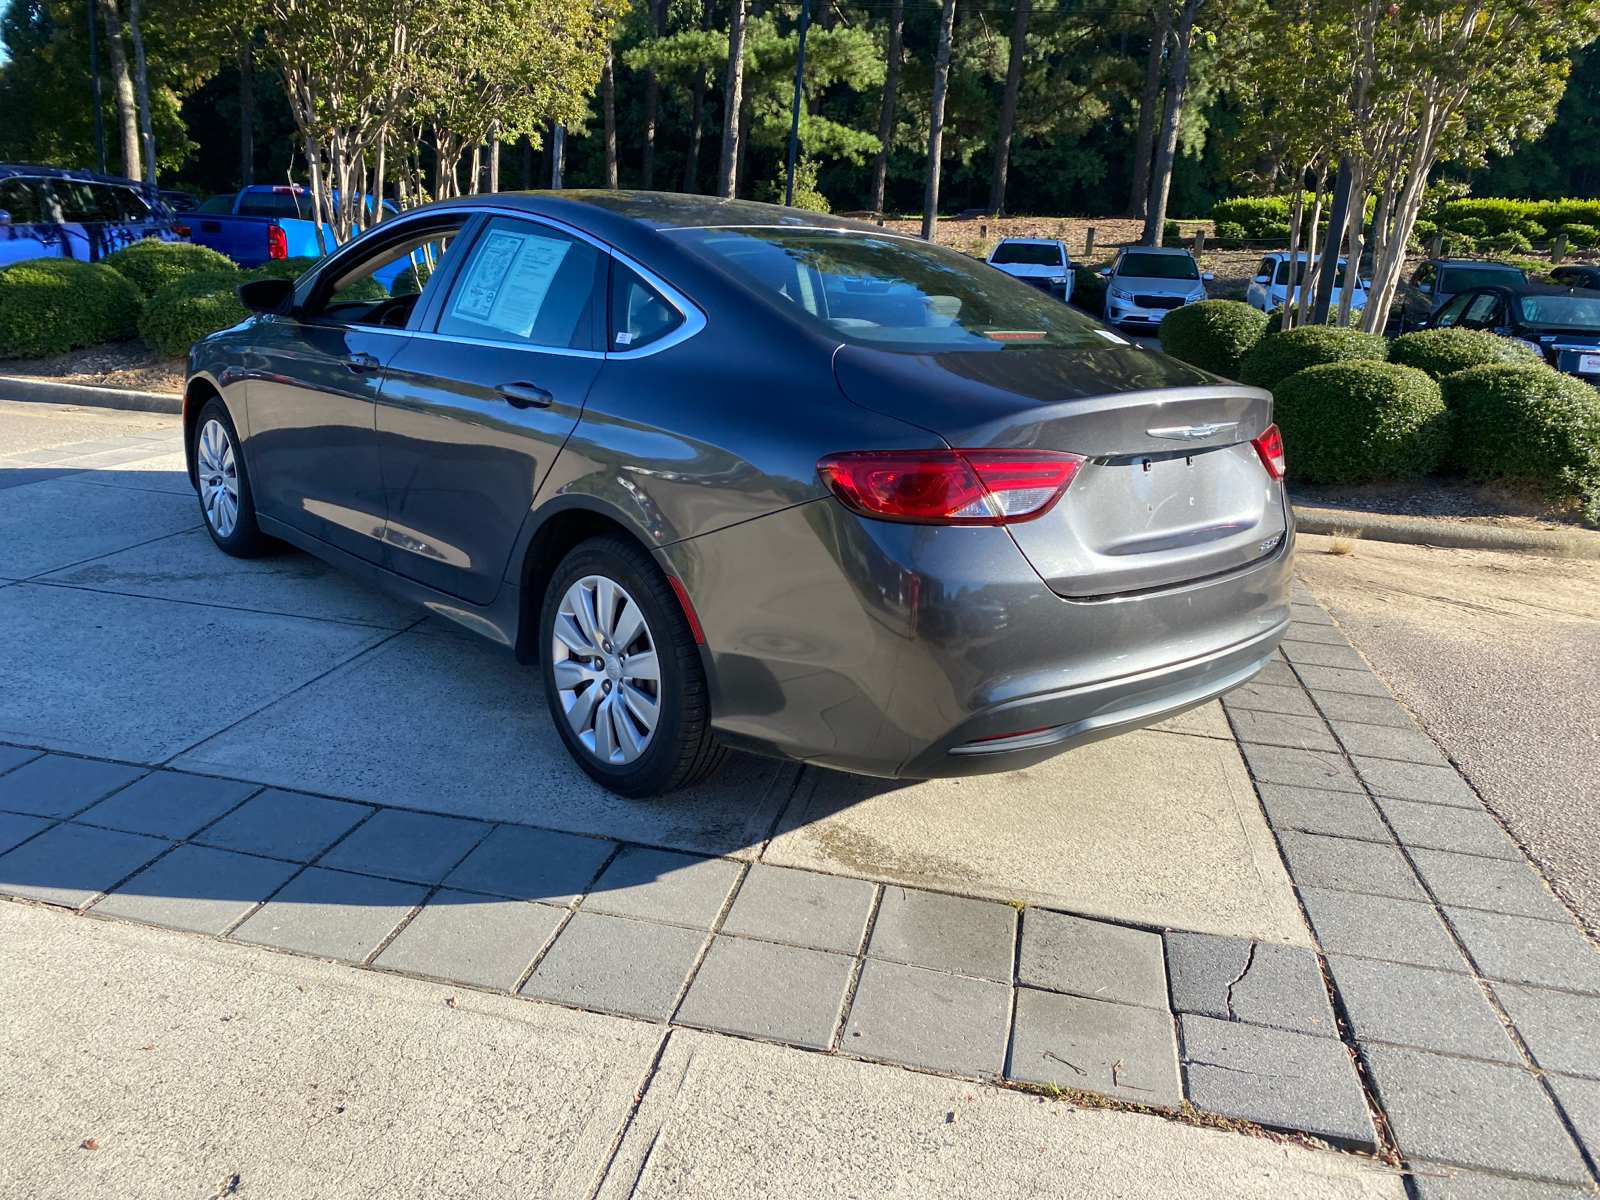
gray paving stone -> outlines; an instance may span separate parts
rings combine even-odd
[[[1307,717],[1314,717],[1318,715],[1309,698],[1299,686],[1282,686],[1259,682],[1259,676],[1223,696],[1223,705],[1230,715],[1238,709]]]
[[[1028,908],[1023,917],[1022,939],[1018,963],[1018,980],[1026,985],[1100,1000],[1167,1010],[1167,987],[1162,938],[1157,934],[1037,908]]]
[[[1467,1171],[1442,1165],[1426,1165],[1415,1170],[1410,1176],[1416,1200],[1575,1200],[1579,1197],[1592,1197],[1595,1193],[1576,1187],[1515,1179]]]
[[[1448,918],[1486,978],[1600,994],[1600,956],[1574,925],[1463,909],[1446,909]]]
[[[219,935],[280,887],[300,868],[292,863],[192,845],[181,845],[98,902],[91,910],[99,915],[119,917],[154,925]]]
[[[318,864],[329,868],[396,878],[419,883],[437,883],[485,837],[492,827],[485,823],[446,816],[383,808],[325,855]]]
[[[1570,924],[1570,915],[1525,860],[1509,861],[1419,848],[1411,854],[1423,879],[1442,905],[1474,908]]]
[[[1305,832],[1358,839],[1389,844],[1392,840],[1371,800],[1364,793],[1331,791],[1264,783],[1257,786],[1269,823],[1276,829],[1297,829]]]
[[[1328,1037],[1339,1036],[1316,954],[1300,948],[1199,933],[1171,932],[1164,934],[1173,1010]]]
[[[970,1076],[1000,1076],[1004,1066],[1012,991],[1008,984],[938,972],[904,964],[868,958],[863,965],[840,1048],[847,1054]]]
[[[1018,990],[1008,1078],[1022,1082],[1092,1091],[1144,1104],[1175,1107],[1183,1100],[1172,1018],[1164,1011],[1024,988]]]
[[[235,930],[231,937],[247,942],[357,963],[365,961],[426,894],[427,889],[418,885],[311,866]]]
[[[0,857],[0,892],[76,908],[98,893],[105,891],[166,850],[171,842],[118,831],[102,830],[60,823]]]
[[[586,910],[709,929],[719,913],[740,872],[740,865],[732,861],[630,846],[617,856],[594,884],[581,905]]]
[[[1332,617],[1312,598],[1309,592],[1297,590],[1291,604],[1291,613],[1292,619],[1291,630],[1305,625],[1333,625]]]
[[[519,993],[577,1007],[660,1020],[668,1019],[708,934],[703,930],[579,911],[573,915]]]
[[[542,948],[555,932],[566,912],[562,908],[519,900],[499,899],[441,888],[374,961],[375,966],[503,990],[514,987]]]
[[[77,818],[82,823],[173,839],[185,839],[241,802],[259,787],[255,784],[168,771],[155,771],[95,805]]]
[[[1347,1049],[1337,1040],[1187,1014],[1179,1017],[1182,1039],[1181,1055],[1189,1098],[1198,1108],[1274,1127],[1306,1131],[1328,1139],[1360,1146],[1373,1146],[1376,1136],[1361,1087]]]
[[[1398,846],[1287,831],[1278,836],[1291,877],[1297,885],[1350,891],[1423,902],[1428,898]]]
[[[674,1019],[676,1023],[818,1049],[828,1048],[840,1015],[854,960],[846,955],[762,941],[716,937]]]
[[[1258,782],[1358,793],[1362,792],[1362,787],[1342,755],[1246,744],[1240,747],[1253,775]]]
[[[1364,1045],[1361,1051],[1401,1152],[1405,1157],[1516,1173],[1559,1182],[1587,1182],[1588,1172],[1547,1096],[1532,1075],[1522,1069],[1392,1047]]]
[[[1401,843],[1415,849],[1436,849],[1523,862],[1520,851],[1490,815],[1481,809],[1467,809],[1379,797],[1376,802]]]
[[[1330,954],[1327,960],[1353,1033],[1357,1040],[1381,1042],[1520,1065],[1521,1059],[1506,1030],[1477,983],[1470,976]]]
[[[1301,684],[1287,663],[1276,657],[1270,661],[1253,677],[1251,682],[1265,686],[1282,687],[1300,690]]]
[[[1477,797],[1456,772],[1448,766],[1434,766],[1367,757],[1353,757],[1361,779],[1375,795],[1415,801],[1481,810],[1482,806]]]
[[[1012,980],[1017,913],[1009,905],[890,885],[885,887],[867,948],[867,956],[931,969],[1008,982]]]
[[[12,849],[54,823],[51,819],[6,813],[0,813],[0,855]]]
[[[40,757],[41,751],[5,745],[0,745],[0,776],[28,762]]]
[[[867,881],[758,863],[750,867],[721,930],[726,933],[853,955],[860,951],[876,887]]]
[[[1290,627],[1284,639],[1284,643],[1297,642],[1304,642],[1333,645],[1349,645],[1348,641],[1341,630],[1331,624],[1322,624],[1311,621],[1295,621]]]
[[[1325,692],[1337,692],[1388,698],[1392,695],[1381,680],[1364,667],[1357,669],[1309,664],[1295,667],[1300,679],[1312,693],[1314,698]]]
[[[452,887],[516,898],[565,905],[574,901],[587,888],[616,847],[616,842],[518,825],[498,825],[444,880]]]
[[[367,806],[284,791],[270,790],[259,795],[196,836],[197,841],[227,849],[302,862],[310,861],[374,810]]]
[[[1549,1074],[1547,1080],[1559,1103],[1565,1111],[1580,1142],[1593,1159],[1600,1158],[1600,1082]]]
[[[1337,753],[1339,748],[1320,716],[1300,716],[1241,709],[1231,714],[1234,729],[1239,742]]]
[[[1441,766],[1449,765],[1430,737],[1414,725],[1409,728],[1403,726],[1334,720],[1332,726],[1345,750],[1353,755]]]
[[[1493,984],[1493,990],[1538,1065],[1545,1070],[1600,1079],[1600,998],[1501,983]]]
[[[65,817],[85,808],[114,790],[124,786],[145,773],[145,769],[89,759],[72,758],[52,754],[37,758],[0,777],[0,810],[45,817]]]
[[[1417,726],[1411,716],[1399,702],[1388,696],[1375,696],[1325,691],[1318,694],[1317,703],[1323,714],[1329,721],[1348,721],[1413,729]]]
[[[1320,944],[1326,952],[1347,954],[1465,973],[1469,969],[1432,906],[1382,897],[1304,887],[1300,894]]]
[[[1366,671],[1371,670],[1360,654],[1345,641],[1316,643],[1299,640],[1286,640],[1283,645],[1284,656],[1296,667],[1322,667],[1339,668],[1355,671]]]

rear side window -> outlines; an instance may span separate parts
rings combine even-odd
[[[45,215],[45,205],[37,181],[13,177],[0,180],[0,207],[9,212],[13,223],[20,225],[46,223],[50,218]]]
[[[60,205],[63,221],[74,223],[116,222],[123,219],[112,188],[108,185],[65,179],[55,179],[54,188]]]
[[[642,347],[662,338],[682,324],[683,315],[630,268],[619,262],[613,262],[611,281],[611,329],[609,349],[618,352]]]
[[[151,207],[139,193],[130,188],[116,186],[113,190],[124,220],[141,221],[149,219],[152,215]]]
[[[492,218],[476,238],[444,304],[437,330],[441,334],[537,346],[599,350],[595,336],[597,299],[604,295],[606,257],[594,246],[547,226],[512,218]]]

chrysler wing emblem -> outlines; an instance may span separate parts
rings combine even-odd
[[[1208,439],[1221,433],[1231,431],[1237,428],[1238,422],[1221,422],[1215,423],[1147,429],[1146,434],[1152,437],[1168,440],[1187,441],[1196,441]]]

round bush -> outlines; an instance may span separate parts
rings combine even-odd
[[[1421,330],[1402,335],[1390,344],[1388,357],[1391,362],[1420,369],[1436,380],[1474,366],[1505,363],[1538,364],[1544,362],[1535,351],[1520,342],[1483,330],[1450,327]]]
[[[1446,256],[1459,256],[1468,255],[1475,251],[1477,247],[1476,239],[1466,234],[1447,230],[1443,236],[1443,251]]]
[[[25,259],[0,270],[0,359],[38,357],[131,337],[134,332],[141,298],[134,284],[107,265],[60,258]]]
[[[247,272],[253,278],[281,278],[294,281],[319,262],[320,258],[312,256],[299,256],[269,261]]]
[[[1273,390],[1285,378],[1309,367],[1348,360],[1386,360],[1388,345],[1383,335],[1329,325],[1308,325],[1288,330],[1267,333],[1244,357],[1240,365],[1239,379],[1244,383]]]
[[[1290,224],[1284,220],[1274,222],[1264,222],[1261,226],[1261,239],[1267,241],[1287,245],[1290,235]]]
[[[1537,221],[1530,219],[1523,219],[1517,223],[1515,231],[1533,241],[1543,241],[1548,235],[1546,227]]]
[[[1569,244],[1580,247],[1587,247],[1593,245],[1600,237],[1600,230],[1586,224],[1570,223],[1559,226],[1553,233],[1558,236],[1563,234],[1567,237]]]
[[[1413,235],[1420,241],[1427,243],[1438,231],[1438,226],[1433,222],[1423,219],[1417,219],[1413,225]]]
[[[1463,370],[1440,381],[1444,397],[1456,420],[1455,458],[1468,475],[1479,480],[1499,479],[1531,482],[1540,486],[1551,500],[1575,502],[1586,520],[1600,524],[1600,394],[1588,383],[1540,365],[1484,365]]]
[[[238,269],[231,259],[209,248],[188,243],[166,242],[155,239],[145,239],[106,256],[102,261],[132,281],[144,296],[151,296],[162,287],[188,275],[204,272],[212,273]]]
[[[1465,234],[1475,239],[1485,238],[1489,232],[1488,225],[1483,219],[1472,217],[1452,219],[1449,227],[1452,231]]]
[[[1163,222],[1162,246],[1175,246],[1179,244],[1182,236],[1180,224],[1175,220],[1168,219]]]
[[[1221,248],[1232,250],[1242,249],[1247,234],[1244,226],[1235,222],[1223,221],[1215,223],[1215,237]]]
[[[1528,238],[1519,232],[1507,232],[1490,238],[1487,244],[1493,249],[1501,252],[1526,254],[1532,252],[1533,247]]]
[[[1268,324],[1267,314],[1239,301],[1211,299],[1169,311],[1160,323],[1159,334],[1163,351],[1204,370],[1229,378],[1238,378],[1240,360],[1260,339]]]
[[[1357,360],[1313,366],[1284,379],[1275,391],[1274,415],[1283,435],[1291,479],[1323,484],[1357,484],[1375,480],[1426,475],[1438,467],[1448,451],[1450,437],[1447,411],[1438,384],[1420,370],[1386,362]]]
[[[137,328],[151,348],[166,356],[185,356],[195,341],[213,332],[230,327],[250,315],[235,295],[235,287],[253,276],[235,271],[189,275],[163,287],[146,304]]]

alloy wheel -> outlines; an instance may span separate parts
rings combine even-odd
[[[660,719],[661,677],[656,640],[638,603],[620,584],[602,575],[587,575],[573,582],[563,596],[554,623],[550,650],[555,682],[565,718],[581,743],[603,763],[618,766],[634,763],[648,747]]]
[[[221,422],[213,418],[205,422],[197,439],[196,461],[202,506],[208,522],[217,536],[226,539],[232,534],[237,524],[239,511],[239,483],[237,465],[232,440]]]

